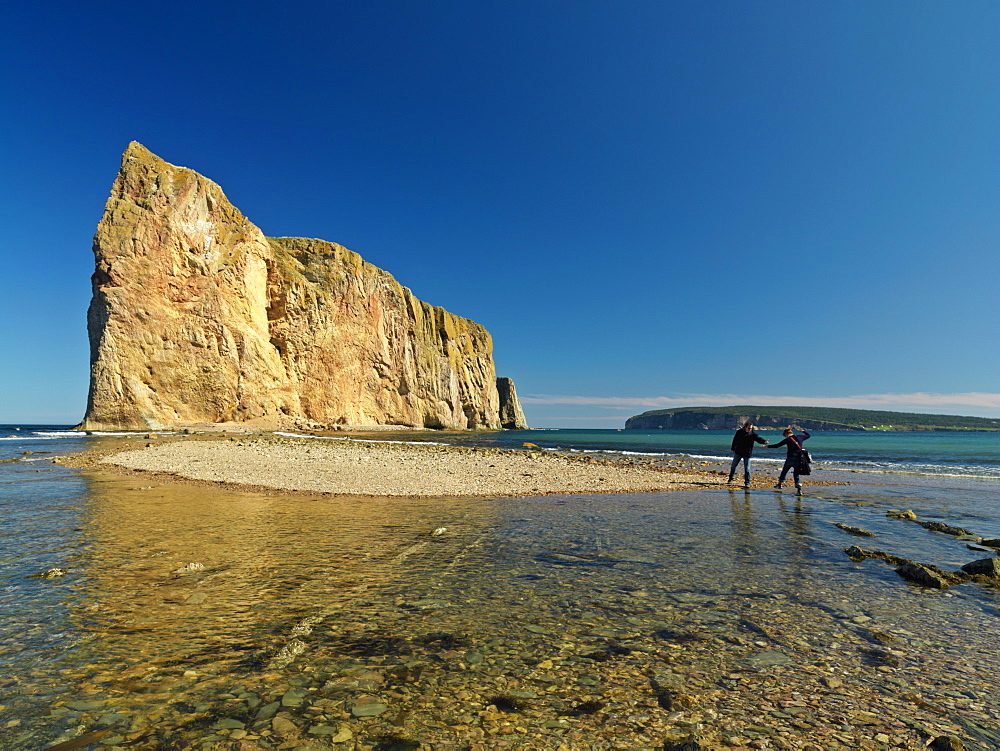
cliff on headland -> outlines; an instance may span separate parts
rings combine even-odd
[[[261,427],[379,425],[457,429],[526,427],[513,387],[498,388],[490,334],[481,325],[419,300],[387,273],[338,244],[312,239],[267,237],[229,202],[218,185],[191,170],[170,165],[135,142],[127,148],[94,239],[96,266],[88,323],[91,346],[91,385],[83,429],[152,428],[224,422],[248,423]]]
[[[625,424],[625,429],[673,429],[677,430],[694,429],[735,429],[750,419],[759,428],[784,428],[794,424],[806,430],[865,430],[863,428],[817,420],[796,420],[780,416],[759,414],[711,413],[690,411],[656,414],[647,413],[629,418]]]
[[[693,407],[649,411],[628,419],[625,425],[626,429],[735,429],[750,419],[761,428],[782,428],[794,425],[809,430],[946,431],[1000,431],[1000,419],[968,416],[915,413],[835,407],[769,406],[752,406],[743,405],[723,407]]]

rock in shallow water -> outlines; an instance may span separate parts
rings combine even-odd
[[[351,708],[351,713],[356,717],[375,717],[384,713],[388,710],[388,706],[375,697],[366,696],[362,696],[357,698]]]
[[[272,720],[271,725],[274,732],[280,734],[292,734],[298,732],[298,727],[289,719],[285,717],[279,716]]]
[[[897,574],[907,580],[928,587],[940,589],[946,589],[953,584],[960,583],[962,579],[929,564],[908,562],[896,569]]]
[[[862,528],[844,524],[842,523],[836,523],[833,525],[852,535],[866,537],[875,537],[876,535]]]
[[[244,729],[244,722],[231,718],[227,718],[219,721],[212,725],[212,728],[217,730],[224,729]]]
[[[765,651],[752,656],[742,661],[743,664],[754,667],[763,667],[779,665],[787,665],[795,662],[789,657],[783,653],[772,651]]]
[[[28,578],[49,579],[55,579],[64,576],[67,572],[67,570],[60,568],[52,568],[40,573],[32,575]]]
[[[293,689],[288,691],[282,696],[281,705],[285,707],[296,707],[302,704],[306,694],[304,690]]]
[[[980,559],[966,564],[961,567],[966,573],[983,575],[993,577],[1000,577],[1000,558],[988,558],[986,559]]]

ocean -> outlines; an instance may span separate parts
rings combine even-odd
[[[815,479],[847,483],[787,491],[716,488],[662,493],[465,500],[296,497],[178,485],[160,480],[79,472],[52,461],[103,441],[59,426],[0,426],[0,748],[35,751],[79,739],[79,747],[128,748],[518,748],[657,748],[695,732],[729,748],[917,748],[935,736],[956,736],[970,749],[1000,749],[1000,692],[997,688],[1000,590],[982,581],[933,590],[904,581],[884,560],[854,560],[843,553],[851,544],[951,570],[998,554],[977,540],[1000,537],[1000,433],[815,432],[806,445],[815,458]],[[635,455],[666,460],[682,456],[725,466],[731,433],[722,431],[539,430],[491,433],[369,433],[350,440],[400,440]],[[945,534],[886,514],[911,509],[918,520],[966,529],[970,535]],[[783,452],[754,451],[758,468],[780,464]]]
[[[1000,481],[1000,432],[889,432],[823,431],[813,433],[806,446],[812,453],[817,469],[833,472],[858,472],[932,477],[977,478]],[[652,431],[622,430],[553,429],[503,432],[421,434],[406,440],[425,440],[462,445],[478,445],[517,448],[528,442],[550,451],[584,452],[602,454],[626,454],[653,457],[679,457],[728,462],[732,456],[729,449],[733,431],[705,430],[656,430]],[[765,447],[758,446],[754,453],[754,462],[781,465],[784,458],[784,448],[770,454]],[[780,431],[759,431],[761,436],[776,444],[782,437]],[[378,440],[373,434],[369,439]]]

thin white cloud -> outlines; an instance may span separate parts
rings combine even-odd
[[[950,394],[916,392],[901,394],[865,394],[849,396],[827,397],[782,396],[751,394],[684,394],[676,396],[636,397],[591,397],[585,396],[525,395],[520,398],[523,403],[535,405],[567,405],[594,406],[611,408],[630,407],[662,408],[696,406],[723,406],[736,405],[849,407],[875,409],[883,408],[910,411],[944,410],[1000,413],[1000,393],[971,392]]]

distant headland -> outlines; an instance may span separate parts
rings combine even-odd
[[[265,428],[283,427],[392,426],[421,428],[490,429],[527,427],[511,380],[496,377],[491,336],[483,326],[420,300],[388,274],[339,244],[313,239],[267,237],[230,203],[219,186],[194,171],[169,164],[134,141],[126,150],[94,239],[95,269],[88,325],[91,347],[91,383],[83,429],[146,429],[212,423],[238,423]]]
[[[748,420],[763,428],[782,428],[793,424],[807,430],[894,431],[1000,431],[1000,419],[993,418],[823,407],[752,406],[742,405],[722,407],[691,407],[666,410],[652,410],[629,418],[625,424],[625,429],[734,429]]]

